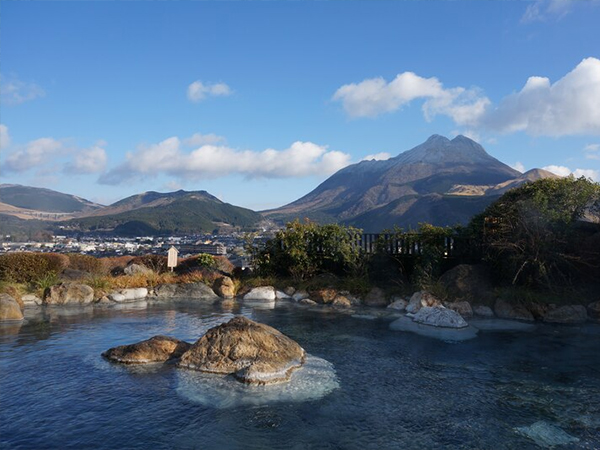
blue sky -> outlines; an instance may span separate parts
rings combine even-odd
[[[230,203],[260,209],[283,205],[306,194],[337,169],[370,156],[384,158],[414,147],[435,133],[451,137],[459,133],[475,138],[497,159],[520,168],[549,167],[560,175],[572,172],[600,180],[600,26],[600,1],[594,0],[277,2],[41,1],[26,2],[7,0],[0,4],[0,181],[46,187],[106,203],[147,190],[204,189]]]

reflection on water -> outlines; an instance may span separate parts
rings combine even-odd
[[[477,336],[467,341],[450,343],[410,332],[389,330],[390,324],[396,317],[379,310],[336,311],[332,308],[297,308],[292,302],[278,303],[273,310],[236,302],[226,308],[176,302],[116,308],[54,308],[26,310],[26,322],[0,325],[0,448],[7,449],[96,449],[298,448],[390,449],[405,448],[514,449],[540,448],[526,430],[549,435],[535,438],[546,447],[552,435],[574,437],[558,448],[600,449],[600,325],[571,327],[542,325],[506,330],[506,323],[483,323]],[[311,356],[308,367],[294,372],[296,380],[284,386],[249,387],[225,377],[214,377],[165,365],[123,366],[107,362],[99,355],[108,348],[166,334],[192,343],[210,328],[229,319],[238,313],[276,327],[299,343]]]

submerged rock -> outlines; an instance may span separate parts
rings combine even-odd
[[[18,321],[23,320],[24,316],[18,302],[11,296],[7,294],[0,294],[0,321],[11,321],[16,320]]]
[[[544,421],[539,421],[528,427],[519,427],[515,429],[516,432],[531,439],[539,446],[545,448],[551,448],[558,445],[564,445],[579,442],[579,439],[570,435],[560,428]]]
[[[573,324],[577,324],[586,322],[588,318],[586,308],[581,305],[567,305],[552,310],[546,313],[543,318],[544,322],[550,323]]]
[[[502,299],[498,299],[495,303],[494,308],[495,313],[499,318],[506,319],[516,320],[533,321],[534,319],[533,315],[524,306],[516,304],[516,305],[511,304],[506,301]]]
[[[305,305],[313,306],[317,305],[317,302],[308,298],[304,298],[300,300],[299,299],[298,304]]]
[[[112,361],[127,364],[138,364],[158,362],[164,362],[178,358],[191,347],[191,344],[171,337],[159,335],[138,343],[111,348],[101,355]]]
[[[455,328],[463,328],[468,327],[468,324],[459,313],[450,309],[443,307],[422,307],[413,317],[414,322],[436,327]]]
[[[276,300],[275,288],[271,286],[262,286],[251,289],[248,293],[244,295],[243,299],[248,300],[261,301],[272,302]]]
[[[88,304],[93,302],[94,298],[94,290],[89,286],[84,284],[68,283],[62,283],[46,289],[44,293],[43,304],[48,305],[80,304]]]
[[[437,339],[448,342],[456,342],[463,341],[475,338],[478,332],[477,328],[470,326],[462,328],[455,328],[437,327],[418,323],[413,321],[410,317],[405,316],[399,318],[391,323],[389,326],[391,330],[398,331],[405,331],[410,332],[424,336]]]
[[[211,329],[188,350],[180,359],[177,366],[218,374],[233,374],[236,379],[243,382],[253,384],[267,384],[288,381],[292,372],[303,364],[305,356],[305,352],[296,342],[269,326],[255,322],[242,316],[238,316],[225,323]]]

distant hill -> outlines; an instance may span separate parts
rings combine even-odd
[[[0,204],[2,213],[18,216],[20,213],[22,218],[40,218],[31,216],[37,212],[61,214],[75,214],[93,211],[103,206],[85,199],[72,195],[62,193],[48,189],[24,186],[13,184],[0,184]],[[44,219],[50,219],[53,217],[47,217]]]
[[[106,207],[92,212],[83,217],[70,220],[65,224],[68,228],[83,231],[110,231],[122,235],[141,235],[209,232],[217,228],[245,228],[254,226],[262,220],[262,216],[254,211],[225,203],[205,191],[195,191],[189,192],[181,190],[169,193],[147,192],[126,198]]]
[[[375,232],[397,225],[404,228],[415,227],[421,222],[427,222],[437,225],[465,224],[475,214],[480,212],[498,196],[509,189],[536,178],[555,175],[538,169],[524,175],[489,155],[480,144],[464,136],[458,136],[451,140],[439,135],[433,135],[424,143],[385,161],[363,161],[340,170],[307,195],[294,202],[280,208],[263,212],[265,216],[275,220],[286,221],[295,218],[309,217],[325,222],[341,222],[362,228],[366,231]]]

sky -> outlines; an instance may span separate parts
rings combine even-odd
[[[339,169],[365,159],[384,159],[412,148],[436,133],[451,138],[461,133],[478,141],[491,155],[521,171],[538,168],[600,180],[600,0],[379,1],[194,1],[33,1],[3,0],[0,4],[0,182],[51,188],[105,204],[145,191],[205,190],[226,202],[258,210],[282,206],[306,194]]]

